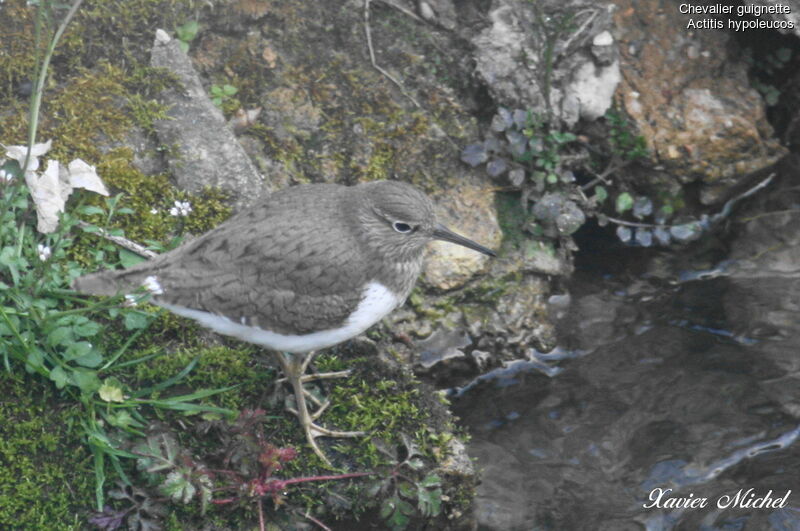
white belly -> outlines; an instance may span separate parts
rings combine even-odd
[[[335,345],[360,334],[387,315],[402,302],[393,292],[378,282],[372,282],[366,286],[361,302],[342,327],[300,335],[284,335],[259,328],[239,324],[226,317],[207,312],[161,302],[155,303],[176,314],[193,319],[218,333],[282,352],[302,353],[320,349]]]

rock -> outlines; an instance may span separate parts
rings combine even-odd
[[[701,201],[710,204],[724,199],[731,186],[751,173],[774,164],[787,152],[773,136],[773,131],[766,119],[764,101],[748,81],[746,64],[740,60],[728,34],[722,31],[686,30],[691,15],[682,15],[677,8],[666,8],[658,1],[634,2],[630,0],[617,0],[616,22],[620,47],[623,78],[619,91],[621,103],[654,154],[652,163],[671,173],[683,182],[698,180],[702,181]]]
[[[492,352],[503,359],[515,359],[524,357],[527,349],[532,346],[541,351],[547,352],[555,346],[555,329],[549,318],[547,299],[550,293],[549,285],[545,279],[537,275],[525,275],[518,281],[514,281],[511,288],[507,290],[490,306],[470,307],[464,308],[464,316],[470,335],[477,340],[476,349]]]
[[[495,0],[489,13],[490,26],[472,38],[477,72],[497,103],[513,108],[530,109],[543,116],[553,116],[571,127],[580,119],[594,120],[603,115],[610,106],[615,89],[620,80],[619,66],[610,31],[610,13],[602,6],[581,2],[571,2],[564,8],[563,2],[547,1],[533,4],[512,0]],[[560,30],[558,24],[565,24]]]
[[[435,23],[448,30],[452,30],[456,28],[456,12],[453,4],[453,0],[420,0],[418,3],[418,10],[421,16],[427,21]]]
[[[487,247],[494,249],[498,248],[502,237],[494,206],[494,193],[488,185],[464,184],[454,190],[450,190],[447,195],[437,198],[438,215],[442,223],[451,229]],[[448,290],[463,286],[474,274],[486,270],[490,258],[473,250],[446,242],[432,242],[424,269],[425,281],[437,289]]]
[[[171,119],[156,121],[154,125],[158,136],[162,144],[175,147],[176,152],[168,160],[168,164],[180,188],[196,193],[208,186],[215,187],[231,194],[234,210],[240,210],[249,205],[263,193],[271,191],[227,125],[221,111],[210,101],[188,56],[181,50],[177,39],[172,39],[162,30],[158,30],[151,57],[151,66],[166,68],[176,75],[182,84],[182,90],[171,88],[164,90],[159,96],[160,100],[171,108],[167,111]]]
[[[777,4],[785,8],[782,13],[761,13],[760,18],[766,20],[772,21],[770,28],[784,34],[789,34],[800,38],[800,1],[796,0],[783,0]],[[757,8],[776,8],[776,2],[764,0],[756,0],[751,2],[747,2],[746,5],[753,5]]]

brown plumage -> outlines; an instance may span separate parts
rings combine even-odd
[[[437,223],[432,201],[411,185],[381,180],[349,187],[331,184],[300,185],[272,194],[204,235],[154,259],[123,271],[107,271],[79,277],[73,285],[77,291],[105,296],[132,291],[148,283],[155,287],[151,301],[176,313],[192,318],[219,332],[274,349],[302,353],[332,345],[360,333],[405,300],[421,270],[425,244],[434,239],[447,240],[493,256],[494,252],[454,233]],[[314,424],[306,406],[301,378],[309,359],[278,354],[279,361],[295,389],[298,414],[313,449],[325,460],[314,440],[318,435],[343,436]]]

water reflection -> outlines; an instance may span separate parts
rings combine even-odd
[[[701,279],[670,286],[637,280],[621,283],[584,274],[572,283],[572,302],[563,327],[561,349],[545,356],[532,351],[530,358],[480,378],[454,394],[454,410],[472,434],[470,452],[484,473],[479,493],[479,519],[484,529],[513,530],[549,529],[602,530],[721,529],[800,530],[800,286],[798,278],[744,275],[716,279],[714,275],[684,276]],[[754,507],[774,501],[775,507]],[[783,508],[777,507],[791,489]]]

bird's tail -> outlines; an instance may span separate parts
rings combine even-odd
[[[72,284],[73,289],[80,292],[93,295],[106,295],[110,296],[115,295],[125,287],[119,283],[117,271],[103,271],[82,276],[74,280]]]

